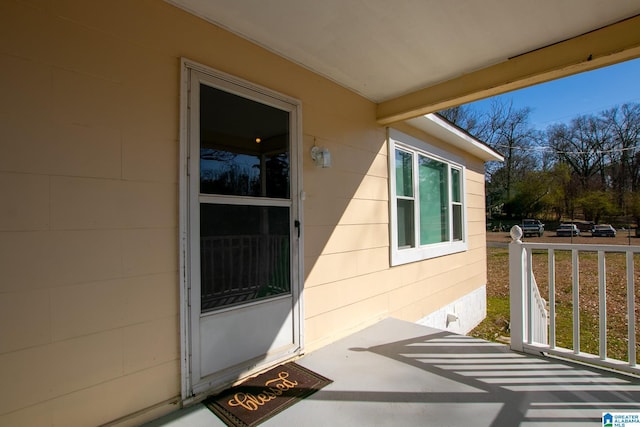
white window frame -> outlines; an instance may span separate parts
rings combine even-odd
[[[391,265],[394,266],[428,259],[461,252],[468,250],[467,198],[465,189],[466,175],[465,159],[461,157],[394,129],[388,129],[388,135],[390,228],[391,246],[390,251]],[[425,156],[448,165],[447,171],[449,178],[449,241],[424,245],[420,245],[420,235],[419,215],[420,197],[418,188],[418,155]],[[414,213],[413,217],[414,247],[406,248],[398,248],[398,229],[396,182],[396,148],[413,154],[413,169],[412,173],[414,193]],[[453,240],[453,205],[458,203],[452,201],[451,168],[459,169],[460,173],[460,187],[462,206],[462,223],[463,231],[461,240]]]

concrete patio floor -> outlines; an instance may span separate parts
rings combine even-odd
[[[331,379],[333,383],[268,420],[261,426],[496,426],[601,426],[602,412],[640,412],[640,379],[621,375],[555,359],[513,353],[505,346],[393,319],[387,319],[305,356],[296,362]],[[148,427],[184,427],[225,426],[222,422],[202,404],[181,410],[149,423]]]

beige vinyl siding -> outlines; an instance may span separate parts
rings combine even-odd
[[[312,218],[318,218],[319,225],[311,224],[308,218],[305,248],[305,306],[307,347],[311,349],[388,316],[415,321],[485,285],[486,281],[484,166],[481,161],[449,147],[443,142],[407,126],[397,126],[400,130],[463,157],[466,163],[465,183],[469,250],[464,252],[394,267],[389,267],[389,230],[388,185],[387,179],[376,180],[374,175],[367,175],[362,181],[367,191],[355,190],[353,200],[346,200],[336,211],[342,214],[337,226],[323,225],[323,218],[331,217],[336,210],[336,201],[329,192],[311,208],[314,193],[310,191],[305,204],[305,212],[312,211]],[[358,221],[354,222],[349,207],[357,203],[362,207],[378,208],[375,212],[363,210]],[[309,182],[313,174],[305,173],[305,189],[317,185],[319,192],[323,183]],[[344,190],[327,175],[328,189],[335,189],[339,195]],[[386,144],[380,147],[378,157],[386,157]],[[372,235],[378,229],[381,235]],[[317,170],[321,175],[326,170]]]
[[[137,424],[174,409],[180,395],[180,287],[178,223],[179,207],[180,57],[185,57],[301,100],[303,125],[304,255],[304,342],[309,351],[386,316],[415,320],[485,284],[483,171],[481,161],[466,156],[469,251],[454,256],[389,268],[388,162],[385,129],[375,124],[376,105],[323,78],[162,1],[113,2],[10,0],[0,2],[0,247],[0,419],[0,426],[75,426],[98,425],[137,413],[128,423]],[[333,168],[320,170],[313,165],[308,152],[315,143],[332,151]]]

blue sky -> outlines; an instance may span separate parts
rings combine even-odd
[[[531,107],[530,123],[533,127],[543,130],[549,125],[560,122],[568,123],[572,119],[579,115],[586,114],[595,114],[612,107],[626,103],[640,103],[640,58],[626,62],[539,85],[497,96],[507,102],[511,99],[515,108]],[[492,98],[469,104],[473,108],[482,111],[488,109]]]

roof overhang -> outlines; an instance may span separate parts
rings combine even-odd
[[[640,57],[640,15],[572,39],[516,56],[498,64],[380,103],[377,110],[377,118],[380,123],[387,124],[424,114],[437,111],[541,83]]]
[[[450,144],[451,145],[484,161],[504,161],[504,157],[499,153],[442,117],[437,114],[432,113],[406,120],[406,123],[435,137]]]
[[[585,71],[640,57],[640,1],[582,0],[506,0],[406,1],[368,0],[364,2],[337,0],[275,0],[267,3],[248,0],[165,0],[170,3],[255,43],[359,94],[377,104],[377,121],[384,126],[454,106]]]

